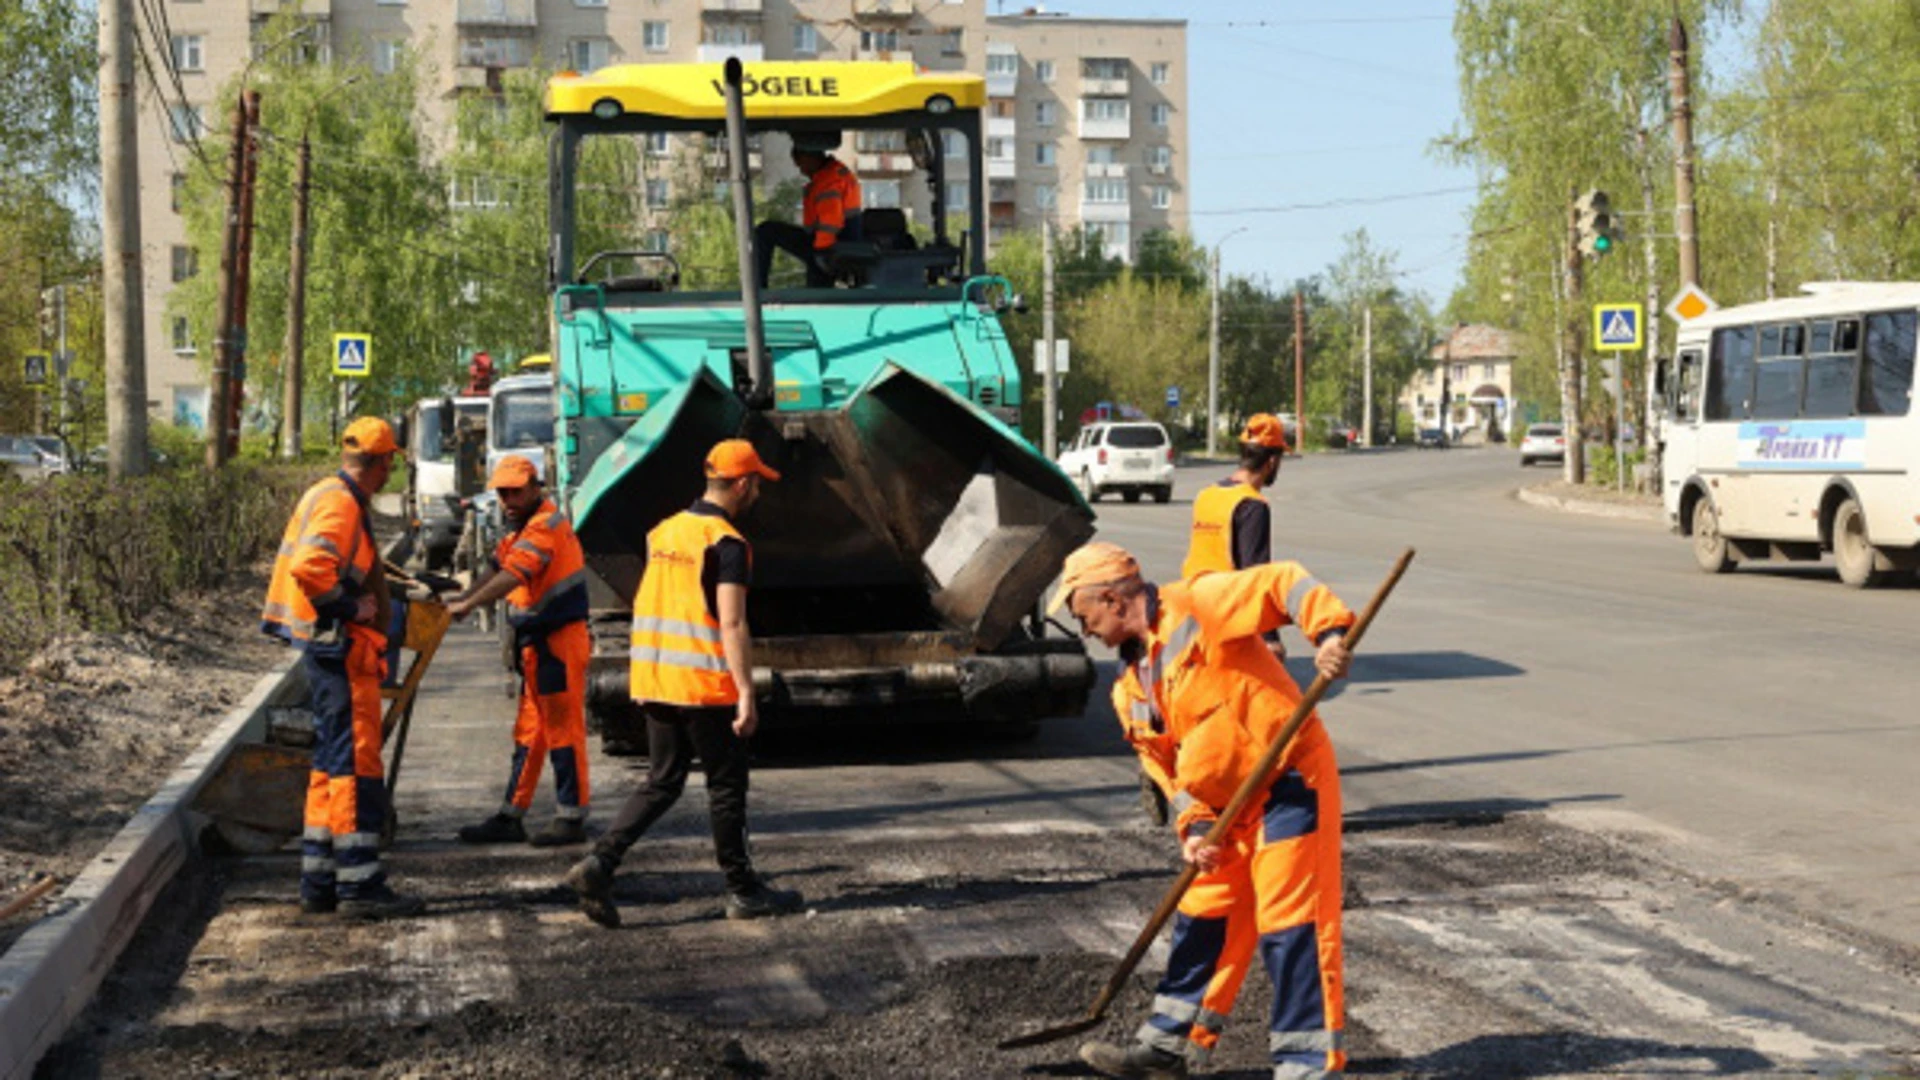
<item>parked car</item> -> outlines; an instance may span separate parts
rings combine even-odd
[[[1324,417],[1320,423],[1329,447],[1336,449],[1350,448],[1359,441],[1359,433],[1357,427],[1343,420],[1332,417]]]
[[[56,449],[49,449],[42,445],[38,436],[0,436],[0,466],[21,479],[31,481],[39,481],[68,471],[68,465],[63,454],[58,451],[59,440],[49,436]]]
[[[1073,480],[1089,503],[1097,502],[1102,494],[1118,491],[1127,502],[1137,502],[1143,494],[1150,494],[1157,503],[1169,503],[1172,493],[1175,451],[1167,432],[1160,424],[1147,421],[1100,422],[1082,428],[1076,438],[1059,457],[1058,466]]]
[[[1448,444],[1445,430],[1440,427],[1427,427],[1417,429],[1415,442],[1417,446],[1424,448],[1445,448]]]
[[[1541,423],[1528,426],[1520,447],[1520,465],[1525,468],[1537,461],[1563,462],[1565,455],[1565,440],[1563,428],[1558,424]]]

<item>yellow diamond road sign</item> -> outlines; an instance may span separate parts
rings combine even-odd
[[[1717,310],[1718,304],[1696,284],[1687,284],[1666,308],[1667,314],[1679,322],[1691,321]]]

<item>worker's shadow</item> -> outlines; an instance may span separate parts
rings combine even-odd
[[[1349,1058],[1347,1076],[1416,1076],[1426,1080],[1511,1080],[1593,1074],[1626,1075],[1629,1067],[1642,1075],[1684,1072],[1688,1076],[1743,1076],[1770,1073],[1782,1067],[1767,1056],[1749,1048],[1666,1043],[1648,1039],[1599,1035],[1574,1031],[1547,1031],[1521,1034],[1480,1035],[1431,1053],[1412,1057],[1370,1056]],[[1269,1075],[1252,1071],[1220,1075],[1238,1078]]]

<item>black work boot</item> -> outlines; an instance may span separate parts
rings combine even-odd
[[[421,898],[396,892],[389,886],[383,884],[374,889],[366,890],[354,897],[342,899],[339,903],[339,913],[343,918],[360,921],[379,921],[417,916],[425,911],[426,904]]]
[[[726,906],[726,916],[730,919],[754,919],[798,912],[804,904],[799,891],[775,889],[762,880],[757,880],[749,890],[730,892]]]
[[[496,813],[479,824],[461,827],[458,834],[459,840],[464,843],[475,844],[522,842],[528,840],[521,818],[503,813]]]
[[[546,828],[528,838],[528,843],[535,847],[565,846],[584,843],[588,838],[583,821],[579,819],[555,817]]]
[[[621,918],[612,898],[613,867],[598,854],[592,854],[573,865],[565,877],[565,884],[575,891],[581,911],[597,924],[609,928],[618,928],[621,924]]]
[[[331,894],[322,896],[302,896],[299,903],[300,912],[304,916],[319,916],[335,914],[337,907],[337,898]]]
[[[1142,1044],[1125,1047],[1096,1041],[1083,1044],[1078,1052],[1081,1060],[1105,1076],[1138,1080],[1187,1080],[1189,1072],[1185,1058],[1179,1054]]]

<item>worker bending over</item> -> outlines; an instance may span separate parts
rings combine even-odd
[[[377,418],[357,418],[343,435],[341,470],[308,488],[288,522],[272,571],[262,615],[263,631],[300,648],[315,726],[315,742],[305,809],[299,903],[303,914],[377,919],[417,915],[425,906],[418,898],[399,894],[389,886],[378,849],[388,810],[383,775],[382,686],[391,602],[369,519],[368,498],[387,484],[397,447],[391,427]]]
[[[780,479],[744,438],[716,443],[705,460],[706,495],[653,529],[647,536],[646,565],[632,609],[630,693],[646,714],[649,764],[648,781],[628,798],[593,853],[572,867],[566,878],[587,917],[610,929],[621,923],[611,892],[614,872],[625,853],[681,796],[696,751],[705,770],[712,832],[728,890],[727,917],[754,918],[798,910],[799,893],[771,888],[754,870],[747,837],[748,754],[746,744],[759,722],[752,677],[752,641],[745,613],[753,554],[736,523],[757,502],[762,482]]]
[[[499,572],[448,605],[454,618],[463,618],[477,607],[505,598],[507,625],[513,632],[522,686],[513,736],[514,748],[503,805],[496,815],[460,830],[459,839],[469,843],[528,841],[536,847],[583,843],[589,800],[587,737],[584,710],[586,674],[591,651],[583,551],[567,517],[547,498],[532,461],[517,455],[502,459],[489,481],[513,530],[500,540],[494,557]],[[552,758],[556,812],[550,825],[529,839],[522,822],[539,781],[543,757]]]
[[[1341,798],[1333,747],[1316,715],[1301,725],[1277,772],[1219,844],[1207,844],[1206,833],[1300,702],[1301,692],[1260,636],[1292,618],[1317,645],[1316,668],[1328,678],[1344,677],[1351,658],[1342,638],[1355,619],[1343,603],[1295,562],[1270,563],[1241,571],[1203,573],[1188,581],[1157,586],[1143,579],[1136,559],[1117,545],[1096,541],[1069,555],[1050,611],[1066,604],[1086,635],[1117,649],[1126,665],[1114,701],[1128,732],[1173,790],[1183,856],[1204,874],[1204,887],[1188,891],[1180,905],[1166,974],[1157,988],[1151,1015],[1129,1048],[1096,1041],[1081,1047],[1082,1059],[1109,1077],[1185,1078],[1190,1057],[1210,1051],[1246,967],[1246,913],[1252,912],[1251,937],[1274,985],[1268,1039],[1275,1080],[1314,1080],[1342,1075],[1345,1062],[1341,938]]]

